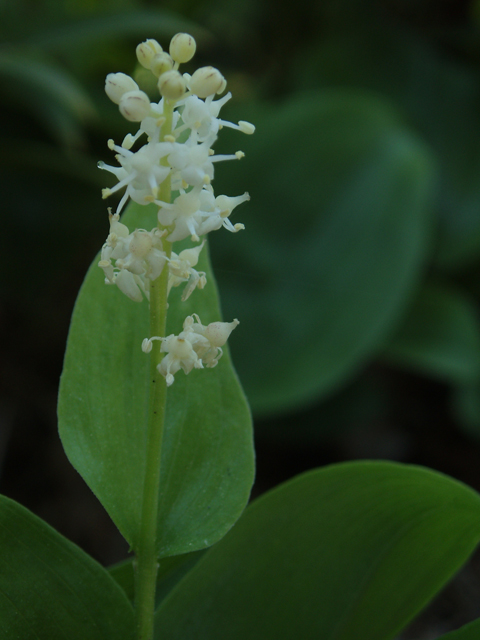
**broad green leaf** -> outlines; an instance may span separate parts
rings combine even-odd
[[[258,133],[241,143],[247,156],[242,166],[219,167],[218,184],[230,194],[239,193],[247,184],[252,198],[248,205],[235,211],[235,219],[247,225],[242,238],[212,238],[213,253],[222,267],[218,273],[227,316],[239,303],[242,307],[243,335],[231,348],[254,411],[265,413],[289,408],[332,391],[352,376],[353,372],[377,350],[403,314],[425,258],[430,231],[430,197],[432,182],[432,167],[428,153],[387,104],[370,95],[357,92],[333,91],[307,94],[243,117],[256,123]]]
[[[210,640],[291,640],[299,638],[303,640],[390,640],[411,620],[468,558],[480,539],[480,497],[473,490],[450,478],[424,468],[381,462],[356,462],[331,466],[302,475],[268,493],[253,503],[230,533],[206,554],[164,601],[156,616],[156,638]]]
[[[133,609],[126,596],[117,584],[101,566],[89,556],[23,507],[7,498],[0,495],[0,640],[7,640],[109,640],[128,640],[133,637]]]
[[[435,208],[439,225],[436,240],[436,261],[442,267],[455,268],[477,261],[480,254],[480,101],[478,72],[473,66],[435,45],[420,32],[394,22],[389,25],[384,15],[377,19],[369,12],[361,11],[354,21],[338,23],[328,35],[301,52],[301,63],[296,77],[298,88],[351,87],[372,90],[394,102],[422,138],[428,143],[436,158],[440,175],[435,193]]]
[[[480,618],[468,624],[463,626],[459,629],[441,636],[437,640],[477,640],[480,636]]]
[[[180,555],[164,558],[159,564],[157,575],[155,597],[155,606],[158,607],[163,600],[173,588],[195,565],[205,552],[204,550],[188,554]],[[133,559],[128,559],[109,568],[109,573],[122,588],[132,603],[134,602],[134,574]]]
[[[146,414],[149,389],[148,356],[141,351],[142,340],[149,336],[148,303],[133,303],[116,288],[105,286],[96,258],[80,291],[72,319],[59,398],[59,427],[63,444],[70,460],[100,500],[126,539],[135,549],[139,527],[146,449]],[[230,361],[227,349],[215,369],[195,370],[189,375],[178,374],[168,392],[166,425],[162,450],[162,468],[158,528],[159,533],[158,552],[161,557],[194,551],[211,545],[223,536],[238,518],[247,503],[253,479],[253,450],[249,409]],[[204,248],[198,268],[207,272],[208,284],[204,291],[195,291],[186,303],[180,302],[178,289],[171,295],[167,332],[179,334],[186,315],[197,312],[204,324],[221,319],[215,283]],[[152,228],[155,224],[155,209],[133,205],[124,219],[131,228]]]
[[[435,282],[428,282],[420,289],[404,321],[395,335],[385,348],[384,353],[389,361],[418,369],[439,378],[458,383],[473,383],[480,375],[480,329],[475,306],[462,292]]]

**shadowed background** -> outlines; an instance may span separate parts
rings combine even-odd
[[[108,518],[64,456],[56,431],[56,395],[71,311],[84,274],[108,233],[107,203],[100,199],[100,187],[112,186],[112,177],[96,169],[97,160],[113,162],[106,139],[120,141],[131,128],[103,92],[105,74],[117,70],[131,75],[154,98],[147,72],[136,64],[134,47],[149,36],[165,46],[176,31],[189,31],[198,41],[195,64],[219,66],[235,98],[221,111],[224,118],[250,120],[258,127],[252,138],[226,130],[215,147],[219,152],[246,151],[243,162],[216,165],[215,192],[237,195],[248,189],[253,200],[235,210],[232,221],[245,223],[246,231],[234,236],[222,229],[212,240],[212,255],[227,320],[238,315],[242,323],[231,339],[232,354],[254,412],[258,458],[256,495],[303,470],[348,459],[380,458],[419,463],[449,474],[480,490],[480,3],[468,1],[348,0],[302,1],[295,10],[269,0],[149,2],[27,1],[0,3],[0,130],[3,277],[1,287],[0,491],[27,506],[106,565],[125,556],[127,548]],[[480,615],[480,569],[474,560],[405,637],[433,638]]]

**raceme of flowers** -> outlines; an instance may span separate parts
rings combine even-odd
[[[256,127],[242,120],[236,124],[219,118],[220,110],[231,97],[230,91],[218,99],[214,98],[226,89],[226,81],[218,70],[212,67],[200,67],[192,75],[179,73],[179,65],[192,59],[197,45],[191,35],[180,33],[172,38],[167,54],[155,40],[148,40],[138,45],[136,52],[139,63],[154,74],[161,97],[158,103],[153,103],[132,78],[122,73],[111,73],[106,77],[105,91],[128,121],[139,123],[139,129],[134,135],[128,134],[119,146],[109,139],[108,146],[114,153],[119,166],[113,166],[100,162],[98,166],[114,175],[118,182],[115,186],[101,191],[104,198],[118,191],[125,190],[114,214],[109,211],[110,230],[98,264],[104,271],[106,284],[115,285],[133,301],[141,302],[143,297],[150,298],[150,283],[160,276],[164,268],[168,269],[168,290],[184,284],[182,300],[186,300],[196,288],[203,289],[206,284],[206,274],[195,269],[207,234],[222,227],[234,233],[244,229],[244,224],[230,222],[230,216],[236,207],[249,199],[248,192],[237,196],[215,195],[212,185],[215,163],[230,160],[239,160],[245,155],[241,151],[228,155],[216,155],[212,148],[222,127],[232,128],[251,135]],[[144,340],[142,347],[145,352],[151,351],[153,340],[161,340],[161,352],[166,354],[158,367],[168,386],[173,383],[175,373],[181,369],[187,374],[194,368],[214,367],[223,353],[221,348],[239,322],[224,323],[216,322],[204,327],[196,314],[186,317],[182,331],[178,336],[154,337]],[[157,225],[154,229],[130,229],[120,221],[120,213],[129,199],[141,205],[154,204],[158,206]],[[188,238],[196,244],[177,253],[170,249],[170,244]],[[177,196],[170,202],[170,191]]]

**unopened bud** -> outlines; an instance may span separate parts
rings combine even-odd
[[[129,76],[123,73],[111,73],[107,75],[105,83],[105,91],[107,95],[115,104],[119,104],[122,97],[125,93],[135,91],[139,88],[136,82]]]
[[[178,33],[171,39],[169,50],[171,56],[176,63],[185,63],[192,59],[196,50],[196,43],[194,39],[191,35],[184,33]]]
[[[163,74],[173,69],[174,62],[170,55],[165,52],[157,54],[153,57],[151,63],[150,68],[152,72],[155,76],[159,77]]]
[[[182,75],[178,71],[172,70],[161,75],[158,82],[158,87],[160,92],[163,97],[169,100],[178,100],[183,96],[186,90],[186,84]]]
[[[197,69],[192,76],[190,80],[189,87],[192,93],[196,95],[200,98],[205,98],[216,93],[221,93],[226,86],[226,82],[223,76],[216,68],[209,66]]]
[[[156,54],[161,54],[163,50],[159,43],[155,40],[149,39],[137,45],[136,52],[137,58],[140,64],[147,69],[150,69],[152,61]]]
[[[147,95],[142,91],[131,91],[124,94],[121,99],[119,105],[119,109],[122,115],[128,120],[134,122],[140,122],[150,113],[151,109],[150,101]]]

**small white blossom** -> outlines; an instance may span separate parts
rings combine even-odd
[[[188,96],[183,102],[184,106],[182,111],[181,118],[184,124],[175,131],[176,135],[187,129],[191,130],[193,139],[201,141],[205,140],[210,134],[217,134],[219,130],[222,126],[238,130],[244,133],[250,134],[254,132],[255,127],[249,123],[241,121],[237,124],[218,118],[221,108],[231,99],[232,95],[229,91],[225,96],[218,100],[214,101],[212,95],[203,100],[195,95]]]
[[[142,301],[142,293],[148,295],[145,279],[154,280],[160,275],[167,260],[161,241],[162,233],[155,229],[149,232],[138,228],[131,234],[126,226],[119,222],[119,215],[110,215],[110,232],[101,252],[101,258],[98,264],[104,271],[105,279],[108,284],[116,284],[122,292],[135,301]]]
[[[134,201],[140,204],[146,204],[153,201],[157,195],[159,186],[169,175],[171,168],[160,164],[160,160],[172,151],[172,142],[157,143],[152,140],[135,152],[113,144],[111,148],[118,152],[116,157],[121,167],[116,167],[99,162],[98,167],[114,174],[119,181],[112,189],[103,189],[103,198],[107,197],[126,186],[126,191],[117,208],[117,213],[120,212],[129,197]]]
[[[206,188],[194,187],[191,191],[181,194],[171,204],[155,200],[161,207],[158,213],[158,219],[161,224],[166,227],[174,225],[174,229],[167,238],[171,243],[191,236],[192,241],[197,242],[200,236],[223,227],[232,232],[237,232],[245,227],[241,224],[232,225],[229,217],[235,207],[251,198],[248,193],[236,197],[220,196],[215,198],[212,189]]]
[[[203,289],[206,284],[206,276],[205,272],[199,272],[194,269],[198,262],[199,255],[205,243],[205,240],[201,245],[181,251],[178,255],[172,252],[168,265],[169,270],[168,287],[168,294],[172,287],[176,287],[183,283],[187,283],[182,295],[182,301],[185,301],[193,292],[196,287]]]
[[[207,326],[202,325],[199,316],[195,314],[186,318],[183,325],[183,331],[177,336],[172,334],[164,338],[155,336],[151,338],[142,340],[142,350],[146,353],[150,352],[152,347],[152,341],[159,339],[162,343],[160,351],[167,354],[156,368],[165,378],[168,387],[174,382],[174,376],[181,368],[187,375],[195,368],[200,369],[204,367],[212,368],[216,366],[223,353],[222,349],[231,333],[240,322],[236,319],[230,323],[218,322],[212,323]]]
[[[196,143],[191,137],[183,144],[175,143],[173,152],[168,156],[168,161],[173,170],[177,172],[172,175],[172,180],[174,184],[181,184],[181,180],[187,184],[193,186],[202,186],[206,184],[210,184],[214,177],[214,163],[223,161],[240,159],[244,156],[241,151],[236,154],[223,154],[215,155],[211,149],[215,141],[217,136],[212,133],[201,143]]]

